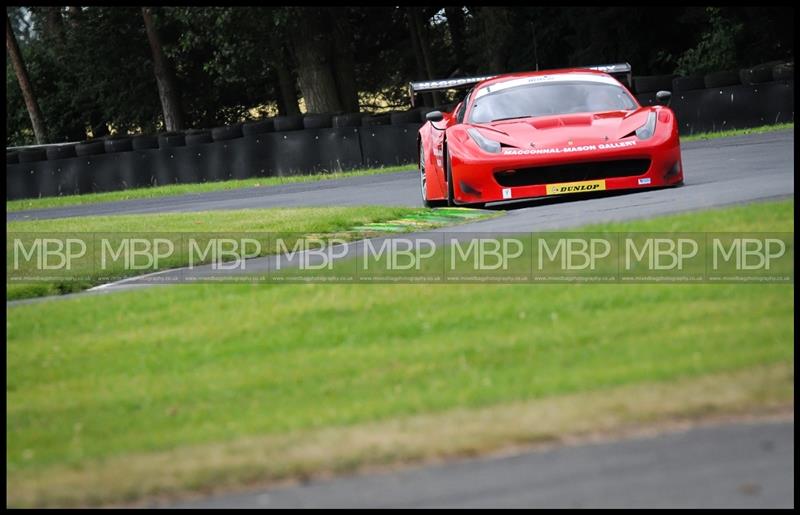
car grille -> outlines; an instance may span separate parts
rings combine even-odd
[[[502,187],[509,187],[589,180],[641,175],[647,172],[651,163],[651,159],[627,159],[623,160],[600,161],[584,163],[572,163],[495,172],[495,178]]]

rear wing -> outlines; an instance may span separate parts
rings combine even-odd
[[[417,94],[421,93],[454,89],[466,88],[483,81],[495,77],[496,75],[462,78],[434,80],[415,82],[409,82],[409,91],[412,107],[415,105],[415,99]]]
[[[619,81],[624,83],[629,89],[632,88],[632,74],[631,65],[628,63],[619,63],[617,64],[590,66],[586,68],[601,71],[610,75]]]
[[[412,107],[414,107],[416,95],[420,93],[453,89],[467,88],[485,80],[496,77],[498,75],[490,75],[486,76],[446,79],[412,82],[409,83],[409,91]],[[629,63],[619,63],[617,64],[603,65],[584,67],[585,68],[605,72],[624,83],[631,89],[632,83],[631,67]]]

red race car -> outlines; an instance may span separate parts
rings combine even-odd
[[[428,121],[419,130],[418,149],[422,196],[425,205],[469,205],[479,207],[486,203],[576,193],[674,186],[684,183],[677,123],[674,113],[663,105],[642,107],[616,76],[630,84],[631,71],[628,63],[604,66],[410,83],[411,97],[423,92],[473,86],[451,113],[432,111],[426,115]],[[668,102],[671,93],[660,90],[656,96],[659,105]]]

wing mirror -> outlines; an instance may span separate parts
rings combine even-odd
[[[661,90],[656,93],[656,102],[661,105],[667,105],[669,102],[671,98],[671,92],[669,91]]]
[[[437,110],[438,111],[432,111],[426,114],[426,119],[431,122],[437,122],[443,120],[443,114],[442,112]]]

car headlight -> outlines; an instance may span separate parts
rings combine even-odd
[[[648,139],[653,136],[655,131],[656,119],[656,112],[651,111],[648,116],[646,123],[637,129],[635,132],[636,135],[639,139],[644,140]]]
[[[469,128],[468,132],[470,136],[480,148],[487,152],[492,153],[499,153],[501,149],[501,146],[499,142],[489,139],[484,136],[477,130],[473,128]]]

